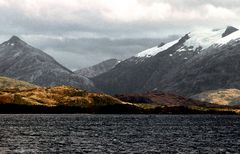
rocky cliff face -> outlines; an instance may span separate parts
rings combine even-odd
[[[17,79],[26,81],[37,85],[46,86],[67,85],[81,88],[89,90],[95,90],[93,83],[87,78],[79,75],[74,74],[73,72],[61,65],[55,60],[53,58],[42,51],[31,46],[26,43],[14,35],[11,39],[5,42],[0,45],[0,75],[10,77]]]

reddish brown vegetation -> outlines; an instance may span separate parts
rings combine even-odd
[[[208,103],[199,101],[184,97],[172,94],[162,92],[152,91],[153,92],[149,92],[140,94],[126,94],[118,95],[114,96],[121,100],[126,102],[137,103],[143,103],[154,104],[162,106],[170,106],[168,107],[175,106],[194,106],[192,105],[200,106],[204,106],[211,105]]]

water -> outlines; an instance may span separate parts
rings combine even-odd
[[[87,153],[240,153],[240,116],[193,115],[80,115],[74,115],[0,115],[0,153]]]

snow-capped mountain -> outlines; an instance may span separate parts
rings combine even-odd
[[[194,52],[198,52],[198,53],[203,50],[206,49],[215,44],[215,45],[220,44],[227,42],[228,42],[229,37],[225,37],[232,33],[239,30],[233,27],[229,26],[227,28],[221,29],[215,29],[211,30],[209,29],[204,29],[200,31],[196,31],[186,34],[189,38],[184,42],[181,48],[179,48],[175,54],[178,54],[185,51],[189,50]],[[134,56],[137,57],[146,57],[148,58],[154,56],[159,53],[164,51],[170,48],[178,43],[180,39],[177,39],[177,40],[167,43],[161,47],[157,46],[154,47],[141,52]],[[171,55],[169,56],[173,56],[175,55]]]
[[[108,93],[119,93],[138,92],[154,90],[158,90],[174,92],[184,95],[191,95],[202,91],[216,88],[219,89],[219,85],[223,86],[223,84],[219,84],[220,81],[214,80],[213,76],[217,78],[219,74],[222,80],[226,79],[227,72],[233,74],[237,79],[238,75],[233,71],[237,70],[231,69],[233,72],[229,72],[226,68],[228,67],[235,68],[239,63],[235,56],[233,61],[229,61],[229,56],[233,56],[232,54],[238,55],[240,32],[235,28],[230,26],[226,28],[210,30],[208,29],[191,32],[185,35],[181,38],[161,46],[157,46],[146,50],[120,63],[113,69],[93,79],[97,87]],[[234,84],[238,88],[239,83],[233,79],[235,77],[232,77],[231,83],[224,82],[224,87],[232,86]],[[216,63],[220,63],[218,70],[216,70],[215,75],[210,72],[215,69]],[[217,59],[216,57],[221,57],[221,60]],[[235,64],[234,67],[230,65]],[[215,57],[212,55],[216,54]]]
[[[235,88],[240,89],[240,76],[239,78],[240,70],[240,65],[239,61],[240,57],[240,31],[237,31],[224,37],[219,40],[206,50],[199,56],[194,56],[192,59],[185,63],[178,69],[175,72],[171,71],[168,75],[168,77],[163,80],[159,81],[159,88],[168,91],[173,91],[177,93],[190,96],[199,93],[210,90],[224,89],[231,88]]]
[[[61,65],[50,56],[45,53],[44,52],[29,45],[14,35],[11,39],[5,42],[0,45],[0,75],[10,77],[43,86],[47,86],[66,85],[77,87],[84,89],[91,90],[95,89],[93,84],[88,78],[78,75],[74,74],[73,72]]]
[[[89,78],[92,78],[104,73],[114,68],[117,64],[121,62],[120,60],[114,59],[109,59],[107,60],[106,60],[100,63],[90,67],[85,68],[75,71],[75,73]]]

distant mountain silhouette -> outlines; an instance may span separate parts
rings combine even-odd
[[[107,60],[106,60],[100,63],[90,67],[85,68],[75,71],[75,73],[89,78],[92,78],[99,75],[104,73],[110,70],[116,66],[120,61],[116,59],[109,59]]]

